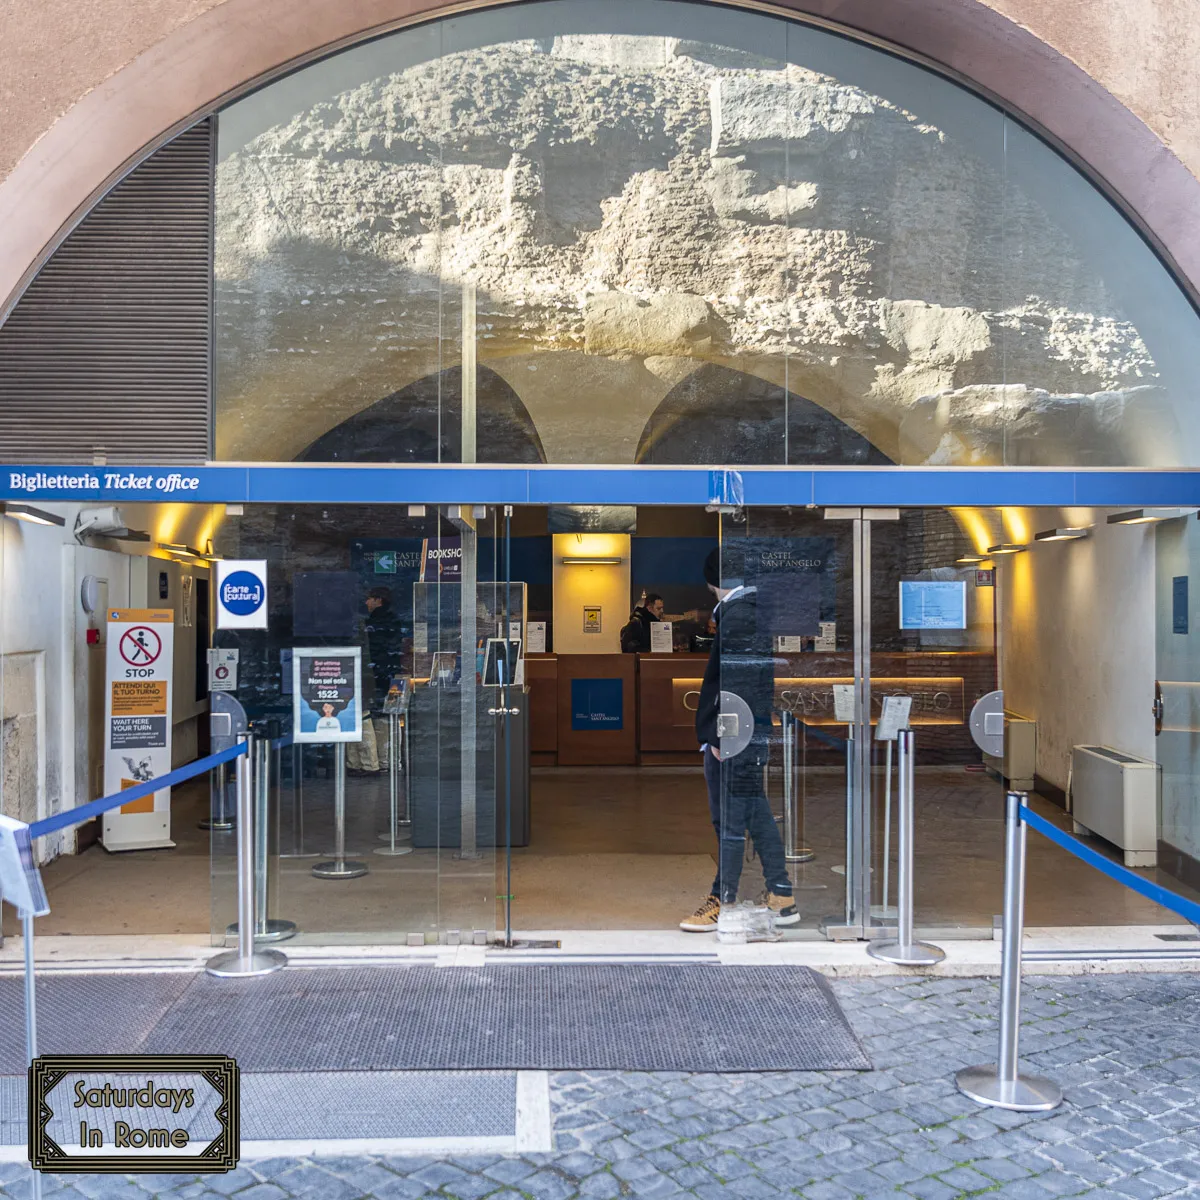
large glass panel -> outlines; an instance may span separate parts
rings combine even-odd
[[[721,711],[753,721],[750,742],[730,731],[719,768],[708,762],[709,775],[719,774],[722,823],[726,838],[721,865],[732,897],[735,877],[739,900],[755,900],[766,889],[776,890],[787,880],[798,915],[795,930],[845,924],[847,869],[853,858],[848,825],[854,726],[854,531],[849,520],[825,520],[821,511],[746,509],[722,515],[719,587],[724,595],[716,611],[720,688],[728,695]]]
[[[953,82],[846,36],[758,13],[668,0],[550,0],[454,16],[349,49],[261,89],[220,114],[216,239],[218,458],[249,460],[671,463],[1169,465],[1199,461],[1189,406],[1200,360],[1200,323],[1181,290],[1129,223],[1082,174],[1012,118]]]
[[[500,587],[494,522],[484,507],[249,506],[224,520],[216,546],[223,559],[267,559],[270,586],[267,630],[219,629],[214,638],[218,651],[237,651],[237,693],[255,729],[280,740],[270,755],[271,918],[295,922],[299,939],[311,942],[463,941],[492,936],[496,928],[495,861],[504,826],[497,813],[497,691],[483,682],[485,651],[496,646],[507,603],[523,623],[524,591]],[[301,714],[300,732],[312,737],[319,719],[341,720],[343,697],[311,694],[309,657],[357,659],[362,694],[361,739],[342,743],[296,739],[295,711]],[[298,705],[294,685],[298,660],[301,691]],[[214,936],[223,937],[224,921],[215,919]]]

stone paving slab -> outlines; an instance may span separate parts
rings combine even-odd
[[[157,1196],[267,1200],[452,1197],[464,1200],[567,1200],[574,1198],[696,1197],[700,1200],[770,1200],[786,1196],[839,1200],[909,1197],[932,1200],[981,1195],[1027,1200],[1086,1195],[1124,1200],[1200,1195],[1200,982],[1194,975],[1036,977],[1025,982],[1021,1049],[1026,1066],[1062,1082],[1068,1101],[1054,1114],[1024,1115],[980,1108],[955,1092],[953,1071],[995,1057],[997,988],[994,981],[909,977],[840,981],[834,990],[877,1068],[873,1071],[714,1075],[656,1072],[559,1072],[551,1078],[557,1149],[549,1154],[440,1160],[393,1157],[248,1161],[227,1177],[47,1177],[44,1194],[64,1199]],[[0,1197],[28,1197],[28,1170],[0,1164]]]

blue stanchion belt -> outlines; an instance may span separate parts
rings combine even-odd
[[[241,743],[226,750],[190,763],[163,776],[74,808],[33,824],[29,828],[30,838],[36,838],[81,823],[114,808],[180,783],[201,774],[222,763],[228,762],[246,753],[247,744]]]
[[[1081,842],[1026,806],[1021,806],[1022,818],[1027,824],[1052,841],[1097,870],[1160,905],[1176,913],[1194,924],[1200,925],[1200,903],[1186,899],[1142,877],[1120,864],[1115,863]]]

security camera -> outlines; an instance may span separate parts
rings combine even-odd
[[[74,535],[78,541],[89,535],[97,535],[119,537],[125,535],[129,532],[120,509],[115,506],[84,508],[78,514],[74,528]]]

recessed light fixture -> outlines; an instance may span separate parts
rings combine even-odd
[[[988,548],[988,556],[994,556],[1015,554],[1028,550],[1028,544],[1006,543],[1002,543]]]
[[[622,557],[616,556],[570,556],[561,558],[562,565],[618,565],[624,561]]]
[[[1039,532],[1035,536],[1035,540],[1041,542],[1050,542],[1072,540],[1090,537],[1090,529],[1083,527],[1062,527]]]
[[[65,518],[27,504],[16,502],[3,502],[0,506],[0,511],[5,516],[44,526],[65,526]]]
[[[1144,508],[1113,514],[1107,517],[1107,524],[1141,524],[1186,517],[1198,511],[1194,508]]]

